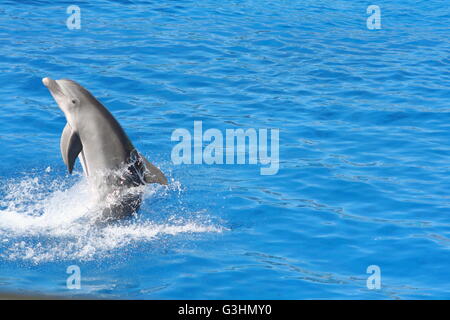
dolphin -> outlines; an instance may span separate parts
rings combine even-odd
[[[68,79],[54,80],[47,77],[42,79],[43,84],[47,87],[57,104],[64,114],[67,121],[62,133],[60,144],[60,148],[63,160],[71,175],[77,157],[80,161],[85,175],[97,192],[101,201],[109,203],[103,208],[101,221],[114,220],[127,217],[138,211],[142,200],[142,190],[137,192],[129,192],[132,188],[152,183],[167,185],[167,179],[161,171],[137,151],[119,123],[107,109],[86,89],[76,82]]]

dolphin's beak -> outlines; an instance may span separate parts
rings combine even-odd
[[[59,84],[58,85],[57,81],[47,77],[46,77],[42,79],[43,84],[48,88],[50,92],[53,96],[63,94],[63,91]]]
[[[46,77],[42,79],[43,84],[47,87],[51,84],[50,83],[51,79],[47,77]]]
[[[46,77],[42,79],[43,84],[50,90],[55,89],[58,87],[59,87],[56,81],[50,78]]]

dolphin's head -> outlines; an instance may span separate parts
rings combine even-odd
[[[96,99],[84,88],[73,80],[64,79],[58,80],[54,80],[47,77],[42,79],[43,84],[47,87],[59,107],[64,113],[68,122],[74,127],[77,116],[86,106],[96,101]]]

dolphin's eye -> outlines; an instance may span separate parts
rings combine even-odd
[[[72,104],[76,104],[76,100],[74,98],[72,101]]]

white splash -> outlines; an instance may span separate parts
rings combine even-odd
[[[91,260],[112,255],[118,249],[155,240],[160,236],[188,233],[221,232],[222,228],[209,222],[191,220],[180,217],[169,216],[166,221],[156,223],[150,220],[138,218],[123,222],[100,226],[94,223],[100,213],[98,209],[98,197],[92,193],[85,178],[81,178],[71,187],[57,179],[49,181],[49,177],[32,177],[16,181],[12,180],[0,187],[1,192],[0,201],[0,258],[10,260],[23,260],[38,263],[59,260]],[[144,193],[144,200],[160,192],[164,192],[161,187],[147,186]],[[179,183],[173,181],[168,187],[180,191]]]

